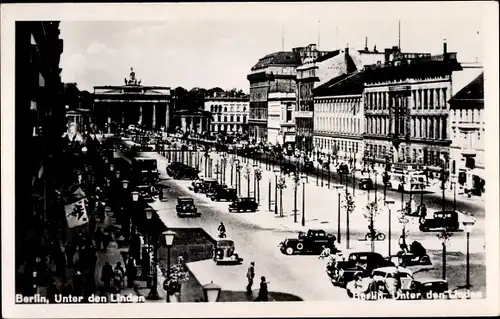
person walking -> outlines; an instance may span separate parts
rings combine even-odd
[[[255,263],[253,262],[251,262],[249,268],[248,266],[247,275],[248,284],[246,288],[246,289],[248,293],[251,293],[252,291],[253,280],[255,276],[255,268],[254,270]]]
[[[137,271],[134,258],[133,257],[129,257],[127,261],[126,267],[127,287],[129,288],[133,288],[133,283],[134,283],[137,272]]]
[[[104,292],[108,292],[110,289],[111,279],[112,281],[113,275],[113,269],[109,262],[105,262],[105,263],[102,268],[101,275],[101,282],[103,283],[104,287]]]
[[[253,301],[268,301],[268,283],[270,282],[267,282],[265,276],[261,276],[261,279],[259,292],[257,298]]]

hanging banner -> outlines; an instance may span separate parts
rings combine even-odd
[[[65,213],[69,228],[77,227],[88,223],[88,217],[85,204],[86,199],[85,198],[71,204],[65,205]]]

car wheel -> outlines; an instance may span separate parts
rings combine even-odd
[[[386,235],[384,233],[381,233],[377,234],[377,238],[376,236],[377,240],[383,241],[384,239],[385,241]]]
[[[304,249],[304,245],[302,243],[298,243],[296,247],[298,249],[296,250],[302,251]]]
[[[431,265],[431,263],[430,259],[428,255],[426,255],[422,257],[421,260],[420,260],[422,264],[427,265]]]
[[[294,253],[294,249],[291,247],[287,247],[285,251],[287,255],[292,255]]]

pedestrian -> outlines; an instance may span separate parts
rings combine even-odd
[[[117,270],[121,272],[122,276],[125,276],[125,271],[123,267],[121,262],[119,261],[118,261],[115,267],[115,270]]]
[[[101,282],[103,283],[105,292],[108,292],[110,288],[110,284],[113,277],[113,269],[111,265],[106,261],[104,265],[102,266],[101,275]]]
[[[109,238],[111,237],[109,233],[105,232],[103,234],[103,238],[102,243],[103,245],[102,250],[103,252],[107,252],[107,249],[109,245],[111,239]]]
[[[64,253],[60,247],[59,247],[58,251],[56,254],[56,261],[55,259],[56,267],[56,275],[60,277],[64,278],[66,274],[66,266],[67,262],[65,253]]]
[[[98,227],[95,234],[95,238],[96,248],[99,250],[103,249],[102,248],[103,235],[104,235],[101,228],[99,227]]]
[[[255,276],[255,268],[254,270],[255,263],[252,261],[249,266],[247,272],[248,285],[247,285],[246,289],[248,293],[251,293],[252,291],[253,280]]]
[[[81,271],[77,270],[73,278],[73,294],[77,296],[83,296],[84,288],[84,279],[82,274]]]
[[[133,257],[129,257],[127,261],[126,267],[127,287],[129,288],[133,288],[133,283],[134,283],[137,272],[137,269],[135,264],[135,260]]]
[[[407,253],[408,251],[408,247],[406,243],[405,235],[403,234],[401,234],[399,240],[399,242],[400,248],[403,253]]]
[[[253,301],[268,301],[268,286],[267,286],[269,282],[267,282],[265,276],[262,276],[261,279],[259,292],[257,298]]]
[[[422,204],[421,206],[421,210],[420,215],[421,213],[421,219],[424,220],[426,219],[427,213],[427,209],[425,204]]]
[[[123,281],[124,279],[122,270],[118,269],[115,267],[114,271],[113,280],[113,289],[116,293],[120,291],[120,290],[124,288],[123,285]]]

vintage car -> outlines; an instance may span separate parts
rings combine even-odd
[[[307,234],[303,232],[299,232],[298,238],[288,238],[278,244],[278,246],[283,254],[291,255],[296,253],[301,254],[319,254],[323,251],[324,247],[330,249],[331,253],[336,253],[337,251],[335,244],[336,238],[333,234],[329,234],[325,231],[321,229],[308,229]]]
[[[373,252],[354,252],[349,254],[348,260],[344,261],[340,261],[327,266],[326,271],[333,284],[343,287],[357,275],[362,277],[366,277],[370,275],[374,269],[389,266],[396,266],[393,262],[385,259],[381,254]]]
[[[346,285],[346,291],[349,297],[359,299],[373,299],[392,298],[399,299],[402,293],[409,292],[414,290],[413,278],[413,274],[411,270],[402,267],[388,266],[374,269],[369,277],[364,277],[357,275],[350,281]]]
[[[303,166],[303,171],[306,172],[313,172],[314,170],[314,162],[309,160],[305,160],[307,161],[304,161]]]
[[[414,281],[414,290],[419,293],[422,299],[446,299],[448,296],[449,288],[447,280],[438,278],[419,278]]]
[[[455,211],[438,211],[433,213],[433,218],[420,219],[419,229],[424,232],[429,231],[441,230],[443,229],[447,231],[458,231],[459,229],[458,213]]]
[[[174,162],[167,166],[166,170],[168,175],[172,177],[174,179],[183,179],[194,180],[198,178],[198,175],[200,171],[197,169],[182,163],[178,162]]]
[[[253,197],[240,197],[235,200],[231,203],[229,205],[229,212],[233,212],[248,211],[254,212],[258,209],[258,204]]]
[[[159,174],[157,167],[157,160],[155,159],[140,157],[136,157],[138,158],[133,158],[131,162],[132,166],[132,175],[135,183],[140,185],[147,184],[156,184],[158,180]]]
[[[201,215],[198,211],[194,203],[194,199],[191,197],[183,196],[179,196],[177,202],[176,209],[178,217],[197,217]]]
[[[349,168],[348,164],[344,163],[342,163],[337,166],[337,173],[340,174],[348,174],[349,172]]]
[[[227,185],[220,185],[217,187],[215,187],[213,192],[210,196],[211,200],[216,201],[226,200],[227,201],[233,201],[237,200],[238,196],[237,195],[237,190],[234,188],[228,188]]]
[[[213,178],[204,178],[199,180],[198,180],[192,184],[193,188],[193,191],[197,193],[206,193],[210,191],[212,187],[213,187],[218,184],[217,180]]]
[[[281,172],[284,174],[289,174],[295,172],[297,168],[296,167],[295,165],[289,162],[285,162],[281,164]]]
[[[217,240],[215,248],[214,256],[214,260],[217,265],[224,264],[239,264],[244,260],[235,252],[234,241],[226,238]]]
[[[432,264],[429,256],[426,252],[426,250],[419,241],[413,241],[409,248],[409,252],[399,251],[396,256],[397,260],[397,264],[403,267],[418,265],[430,265]]]
[[[147,202],[154,202],[154,197],[158,195],[158,192],[155,187],[154,187],[150,185],[137,185],[135,188],[136,190],[139,194],[142,199]]]
[[[370,178],[362,178],[359,182],[359,189],[366,190],[372,190],[374,187],[373,180]]]

